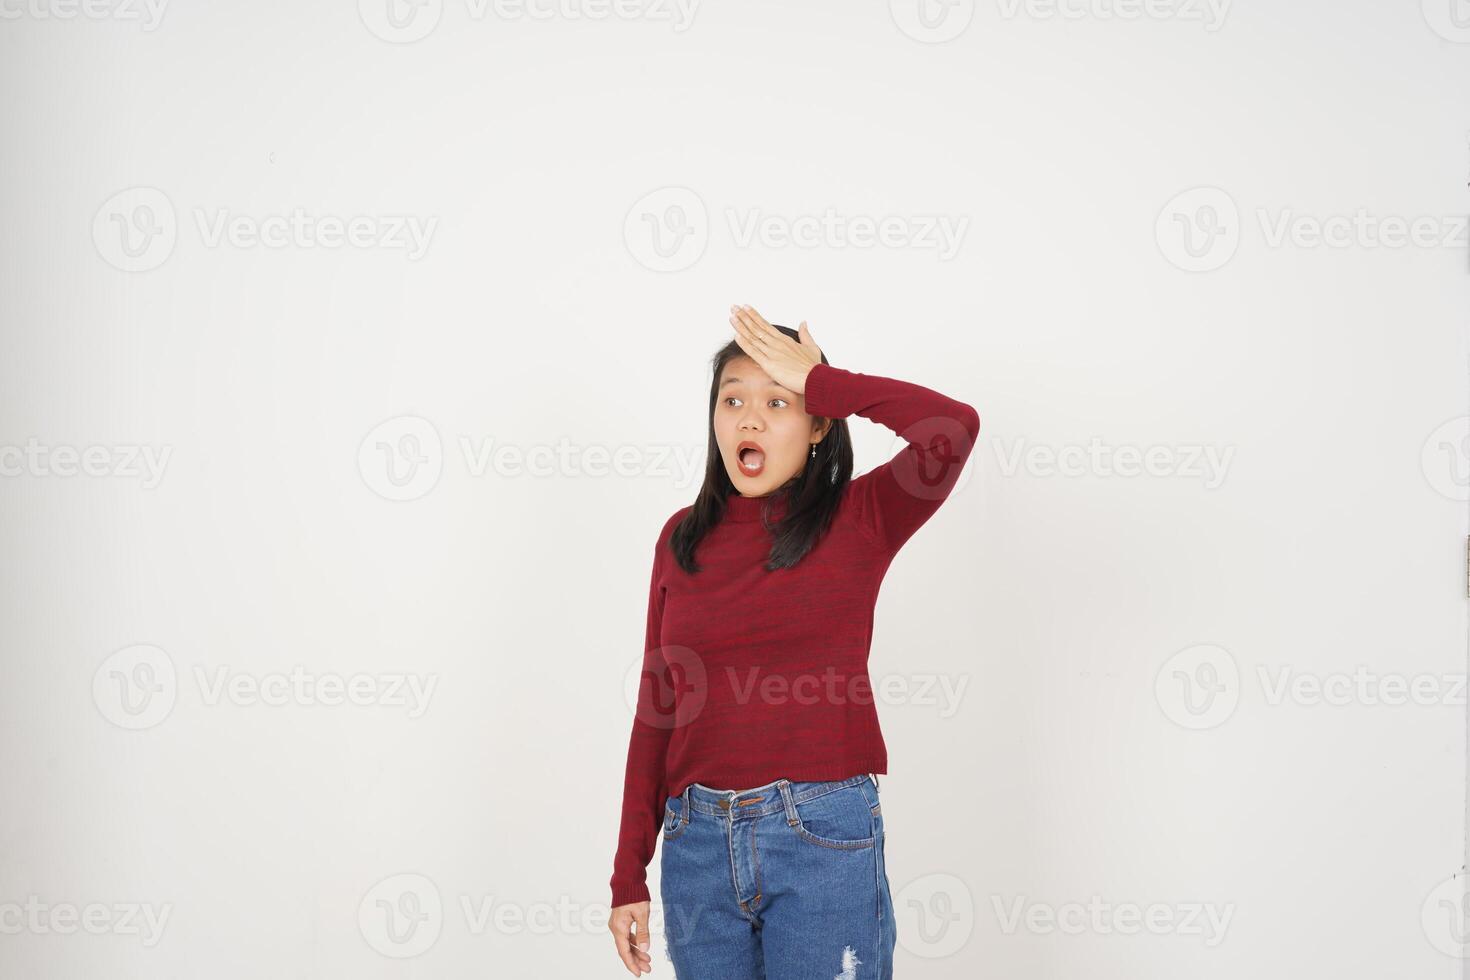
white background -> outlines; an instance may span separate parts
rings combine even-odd
[[[1466,206],[1470,10],[1459,0],[1412,3],[955,3],[719,2],[591,8],[427,0],[388,19],[388,0],[66,6],[66,0],[2,0],[0,177],[0,575],[0,974],[39,978],[623,976],[604,924],[652,545],[664,518],[694,497],[705,443],[709,358],[730,336],[724,310],[740,301],[789,326],[805,318],[834,365],[922,383],[977,406],[983,432],[963,485],[893,563],[877,607],[872,675],[909,693],[879,705],[892,769],[882,782],[902,977],[1460,977],[1463,964],[1465,553],[1467,479]],[[292,672],[364,686],[366,705],[250,693]],[[893,433],[854,419],[860,473],[897,451]],[[813,246],[780,237],[830,213],[835,232]],[[1154,451],[1151,473],[1119,472],[1117,451]],[[251,234],[296,213],[301,226],[267,247]],[[495,452],[563,454],[533,474]],[[951,255],[926,230],[936,220],[964,229]],[[330,245],[333,224],[363,218],[359,243]],[[887,219],[890,239],[867,243],[861,225]],[[1392,705],[1395,678],[1428,696]],[[66,919],[95,904],[96,935]],[[423,249],[399,247],[416,221]]]

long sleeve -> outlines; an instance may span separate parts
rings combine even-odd
[[[856,414],[883,425],[903,437],[907,444],[893,458],[850,482],[848,492],[854,496],[855,515],[862,529],[880,546],[894,553],[934,514],[953,489],[979,435],[980,419],[974,407],[925,387],[895,379],[858,373],[818,362],[807,375],[804,395],[807,414],[836,419]]]
[[[627,754],[621,822],[611,884],[613,907],[651,899],[646,883],[646,869],[654,854],[667,794],[665,758],[673,724],[672,688],[660,641],[664,594],[662,573],[666,560],[666,524],[655,550],[649,593],[645,639],[637,705]]]

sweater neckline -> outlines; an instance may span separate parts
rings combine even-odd
[[[762,511],[767,503],[776,493],[769,494],[765,496],[750,497],[742,496],[737,489],[731,488],[725,498],[726,507],[723,519],[736,522],[760,522]],[[772,504],[772,523],[780,519],[782,505],[779,501]]]

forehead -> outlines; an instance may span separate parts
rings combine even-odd
[[[772,387],[784,390],[789,390],[773,380],[749,357],[733,358],[725,364],[721,372],[720,387]]]

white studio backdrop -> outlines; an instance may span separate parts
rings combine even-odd
[[[489,0],[255,2],[0,0],[0,202],[0,663],[0,976],[35,978],[377,978],[624,975],[604,926],[651,546],[663,519],[693,498],[703,461],[708,369],[735,301],[791,326],[804,319],[835,365],[921,383],[977,406],[982,437],[960,488],[893,563],[879,600],[872,663],[892,770],[882,781],[902,977],[1462,978],[1465,964],[1465,547],[1470,476],[1466,327],[1469,10],[1451,3],[1003,0],[982,3]],[[858,473],[896,452],[894,434],[857,419]]]

